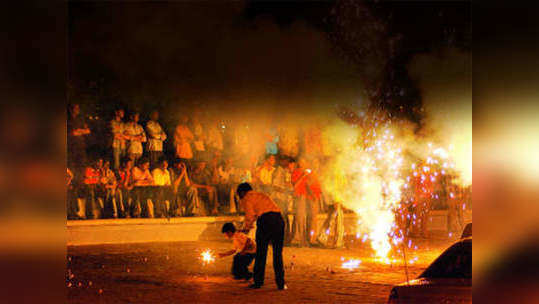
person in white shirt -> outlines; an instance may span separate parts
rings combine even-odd
[[[153,110],[150,116],[150,120],[146,123],[146,128],[148,139],[147,149],[149,153],[150,163],[152,167],[155,166],[163,154],[163,142],[168,138],[158,121],[159,117],[159,113],[157,110]]]
[[[123,121],[124,115],[124,111],[125,110],[121,109],[116,110],[114,119],[110,123],[111,132],[113,136],[112,141],[113,156],[114,164],[114,168],[117,172],[120,168],[120,161],[126,154],[126,140],[127,138],[124,133],[126,125]]]
[[[138,163],[138,166],[133,167],[131,175],[131,183],[134,187],[132,191],[133,203],[133,217],[137,217],[141,216],[148,217],[153,217],[154,211],[152,197],[152,186],[154,186],[154,181],[149,169],[150,166],[148,158],[141,158]]]
[[[235,280],[249,280],[253,277],[253,273],[248,270],[248,268],[256,256],[256,243],[245,234],[241,232],[237,231],[233,223],[225,223],[222,228],[222,232],[227,239],[231,239],[233,242],[233,247],[230,251],[222,252],[217,255],[222,258],[232,255],[234,255],[232,271]]]
[[[131,116],[131,121],[126,125],[125,134],[129,140],[128,147],[127,151],[129,158],[136,162],[139,160],[143,153],[143,148],[142,143],[147,141],[146,135],[142,126],[138,124],[139,118],[139,113],[133,113]]]
[[[158,167],[152,170],[152,176],[154,181],[154,185],[158,187],[156,195],[155,206],[155,217],[161,217],[166,216],[167,218],[169,217],[170,203],[172,200],[172,190],[171,175],[168,169],[168,161],[164,157],[160,157],[158,164]]]

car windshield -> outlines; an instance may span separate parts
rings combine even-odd
[[[455,244],[447,250],[430,265],[419,278],[471,278],[472,266],[472,247],[471,240],[467,240]]]

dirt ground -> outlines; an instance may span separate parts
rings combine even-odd
[[[330,249],[285,247],[284,252],[285,274],[288,290],[278,291],[274,282],[270,251],[266,273],[266,281],[264,287],[258,290],[246,290],[247,282],[232,280],[230,273],[232,258],[216,259],[214,263],[204,265],[200,259],[200,253],[207,249],[217,252],[228,250],[232,244],[225,242],[185,242],[68,247],[66,282],[68,303],[353,303],[386,303],[391,286],[406,280],[405,270],[401,259],[392,265],[381,263],[372,258],[373,252],[365,246],[350,244],[348,249]],[[451,241],[436,241],[416,240],[417,250],[413,247],[406,252],[408,259],[416,261],[408,267],[409,278],[415,278],[438,255],[449,245]],[[341,268],[342,260],[361,259],[359,268],[352,270]]]

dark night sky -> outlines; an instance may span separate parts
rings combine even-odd
[[[73,87],[73,97],[80,99],[85,93],[100,94],[102,101],[113,100],[135,107],[160,106],[195,103],[220,105],[226,107],[250,104],[264,104],[274,108],[284,105],[302,107],[306,104],[354,100],[363,94],[362,67],[356,60],[350,60],[350,54],[337,51],[340,42],[328,38],[335,28],[331,18],[334,1],[320,2],[228,2],[127,3],[70,3],[68,35],[70,80]],[[388,25],[388,35],[402,34],[403,39],[391,69],[384,72],[399,71],[397,77],[406,78],[408,61],[416,54],[427,52],[444,45],[469,50],[471,37],[471,10],[469,2],[396,2],[377,4],[367,1],[374,15]],[[88,89],[92,81],[97,81],[101,91]],[[415,86],[405,80],[396,82],[403,86]]]

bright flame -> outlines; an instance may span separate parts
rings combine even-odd
[[[215,257],[213,255],[212,251],[208,249],[201,253],[201,259],[205,265],[206,264],[212,263],[215,261]]]
[[[401,174],[403,163],[402,145],[395,139],[399,137],[394,135],[394,127],[390,121],[378,121],[372,120],[371,129],[363,129],[363,138],[358,138],[358,129],[344,124],[336,125],[334,129],[329,129],[330,134],[334,134],[341,152],[336,155],[336,159],[330,164],[330,173],[323,177],[325,190],[358,215],[359,219],[357,223],[357,235],[366,234],[378,258],[385,260],[391,251],[391,242],[390,235],[395,222],[394,210],[398,207],[401,197],[401,188],[404,183]]]
[[[356,269],[360,266],[361,262],[361,260],[353,259],[342,263],[341,267],[344,269],[346,269],[351,270]]]

